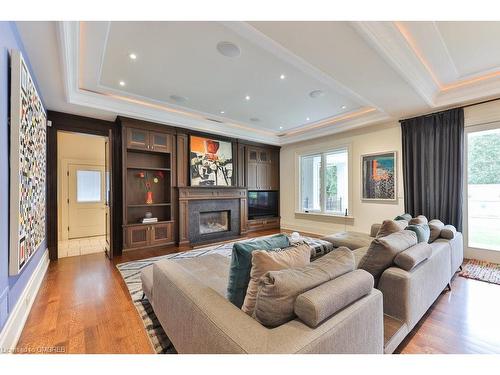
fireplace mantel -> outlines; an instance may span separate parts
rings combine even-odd
[[[234,187],[178,187],[179,211],[179,245],[186,245],[190,244],[189,221],[189,206],[190,202],[204,200],[210,201],[223,200],[239,200],[239,212],[240,222],[239,234],[243,235],[247,233],[247,220],[248,216],[247,209],[247,189]]]

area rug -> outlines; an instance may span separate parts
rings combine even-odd
[[[143,294],[140,276],[141,270],[163,259],[174,259],[193,258],[211,254],[219,254],[227,257],[231,256],[233,245],[235,241],[214,245],[184,252],[175,253],[157,257],[123,263],[116,266],[123,278],[129,291],[133,302],[143,322],[155,352],[159,354],[175,354],[176,350],[161,326],[147,298],[142,299]],[[312,249],[311,259],[319,257],[331,251],[333,247],[332,243],[313,238],[301,237]]]
[[[492,263],[484,261],[473,259],[465,259],[462,265],[462,271],[458,274],[465,278],[473,279],[496,284],[500,284],[500,264]]]

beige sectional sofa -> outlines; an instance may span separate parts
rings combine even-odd
[[[158,261],[151,269],[144,270],[143,280],[149,277],[153,281],[152,290],[149,290],[154,311],[166,333],[179,353],[383,353],[383,327],[382,294],[375,288],[367,295],[339,311],[315,328],[311,328],[298,318],[271,329],[264,326],[225,299],[230,259],[220,255],[213,254],[196,258]]]
[[[402,269],[394,264],[383,272],[376,287],[382,292],[383,296],[384,313],[386,317],[392,320],[392,326],[396,325],[400,327],[394,330],[391,337],[386,337],[384,353],[392,353],[423,316],[438,297],[449,284],[452,278],[463,262],[463,238],[461,232],[456,232],[452,239],[439,238],[430,244],[432,251],[428,259],[419,264],[414,268],[408,271]],[[368,251],[369,245],[358,247],[363,237],[366,244],[370,244],[380,225],[374,225],[370,234],[356,233],[354,241],[350,243],[348,233],[323,237],[323,239],[331,241],[335,245],[341,244],[346,245],[352,249],[358,264]],[[337,243],[337,237],[341,239]]]

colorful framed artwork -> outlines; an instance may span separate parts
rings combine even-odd
[[[191,186],[213,187],[220,186],[233,186],[233,158],[232,143],[228,141],[224,141],[200,136],[190,136],[190,178]]]
[[[11,92],[10,103],[11,107],[10,130],[10,211],[9,275],[18,275],[45,239],[46,233],[46,114],[32,78],[25,62],[20,52],[16,50],[11,50]]]
[[[397,201],[397,182],[396,175],[397,167],[396,154],[395,150],[390,152],[386,152],[363,155],[361,157],[361,168],[362,174],[361,179],[362,183],[361,190],[362,188],[361,194],[362,200],[391,201]]]

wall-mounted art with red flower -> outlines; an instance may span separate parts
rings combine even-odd
[[[232,143],[230,142],[195,136],[190,136],[190,168],[191,186],[233,186],[233,164]]]

